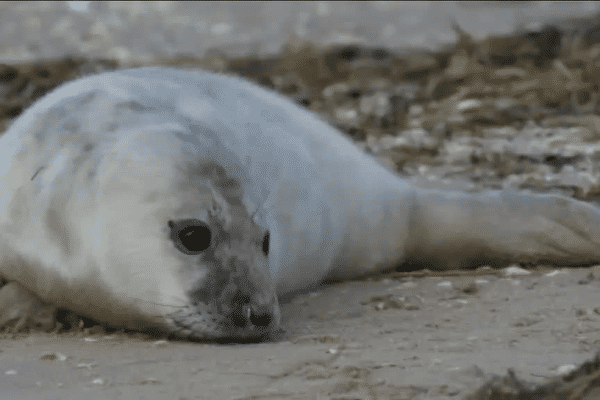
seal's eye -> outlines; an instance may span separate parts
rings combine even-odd
[[[169,226],[171,229],[171,239],[177,248],[177,249],[186,254],[195,255],[193,254],[198,254],[210,247],[211,241],[211,232],[206,223],[195,219],[185,219],[187,220],[175,221],[169,221]]]
[[[268,255],[269,251],[269,245],[270,235],[268,231],[263,238],[262,249],[265,255]]]

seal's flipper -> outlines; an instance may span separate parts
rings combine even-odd
[[[0,288],[0,328],[6,332],[15,333],[26,330],[45,331],[51,331],[56,325],[55,315],[56,307],[44,303],[32,292],[15,282],[10,282]]]
[[[600,261],[600,209],[588,203],[556,195],[503,191],[493,191],[477,193],[465,193],[418,189],[411,226],[411,242],[409,259],[434,269],[453,269],[480,266],[486,264],[497,266],[512,262],[531,263],[544,263],[560,266],[588,265]]]

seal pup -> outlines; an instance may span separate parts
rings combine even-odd
[[[266,339],[280,324],[277,296],[318,284],[323,278],[352,278],[389,270],[405,262],[433,268],[461,268],[489,262],[548,262],[560,265],[587,264],[600,259],[600,210],[588,204],[559,196],[496,191],[476,194],[419,189],[384,168],[316,116],[279,95],[235,77],[205,72],[148,67],[88,76],[63,85],[36,102],[17,119],[0,139],[0,276],[9,283],[0,289],[0,325],[15,329],[52,326],[53,307],[63,307],[112,325],[145,330],[154,329],[189,339],[248,338]]]

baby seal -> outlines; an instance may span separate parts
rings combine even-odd
[[[52,327],[52,307],[63,307],[112,325],[145,330],[153,329],[190,339],[249,338],[267,339],[280,325],[277,295],[316,285],[324,278],[350,278],[385,271],[407,262],[432,268],[463,268],[483,263],[516,262],[548,262],[559,265],[587,264],[600,259],[600,211],[589,204],[558,196],[507,192],[462,193],[427,190],[415,187],[378,164],[330,126],[285,98],[238,78],[204,72],[151,67],[98,74],[67,83],[42,98],[20,116],[0,139],[0,276],[8,283],[0,289],[0,327]]]

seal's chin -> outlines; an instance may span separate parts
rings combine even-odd
[[[223,309],[215,304],[211,305],[202,303],[192,304],[182,307],[175,312],[165,316],[168,331],[173,337],[190,340],[194,340],[269,341],[280,329],[280,315],[279,306],[275,296],[273,301],[263,305],[249,304],[244,304],[234,308],[224,314]]]

